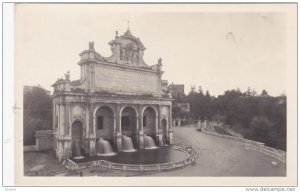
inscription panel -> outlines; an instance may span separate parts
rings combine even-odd
[[[95,69],[95,83],[96,89],[100,89],[120,92],[139,93],[158,93],[159,88],[158,83],[158,79],[159,79],[158,75],[151,73],[146,73],[134,70],[127,69],[107,66],[96,66]]]

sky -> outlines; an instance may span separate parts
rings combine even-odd
[[[250,87],[260,93],[265,88],[270,95],[276,96],[280,95],[286,91],[286,53],[286,14],[279,12],[170,12],[133,12],[101,11],[101,7],[93,5],[85,7],[78,5],[41,5],[39,6],[17,6],[15,13],[15,46],[16,54],[15,61],[17,65],[15,73],[22,81],[23,85],[40,85],[46,89],[53,90],[51,86],[57,79],[63,77],[68,70],[71,74],[71,80],[76,80],[80,78],[79,53],[87,49],[89,41],[94,41],[96,51],[105,57],[110,57],[111,51],[108,42],[114,39],[116,30],[121,36],[127,29],[129,20],[129,26],[132,34],[140,39],[146,48],[144,55],[145,62],[149,65],[157,64],[158,57],[162,58],[164,74],[162,78],[171,83],[185,85],[185,93],[189,92],[192,85],[196,87],[201,86],[204,91],[209,90],[210,94],[216,96],[222,94],[227,90],[239,88],[243,91]]]

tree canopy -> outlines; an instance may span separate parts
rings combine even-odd
[[[285,95],[278,96],[276,97],[270,96],[266,90],[263,90],[260,95],[253,89],[249,88],[244,92],[242,92],[238,89],[228,90],[224,92],[224,94],[217,97],[211,96],[207,90],[204,96],[201,86],[197,92],[194,85],[188,95],[181,96],[181,99],[174,98],[174,103],[184,101],[190,103],[190,112],[189,116],[193,119],[197,120],[199,119],[203,121],[205,119],[210,121],[218,119],[231,126],[231,128],[244,136],[244,138],[263,142],[268,146],[285,150],[286,148],[286,104],[287,100]]]
[[[25,90],[24,88],[23,109],[23,114],[24,116],[23,121],[24,145],[31,145],[35,144],[35,139],[34,135],[36,130],[44,130],[51,129],[52,127],[52,100],[49,95],[48,95],[46,90],[38,86],[36,87],[31,87],[31,89]]]

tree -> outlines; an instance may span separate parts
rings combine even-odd
[[[43,88],[39,87],[32,87],[32,89],[27,91],[24,90],[24,100],[23,105],[24,113],[23,111],[24,116],[23,121],[23,129],[24,145],[31,145],[35,144],[35,139],[34,135],[36,130],[47,130],[52,128],[52,100],[45,90]]]
[[[262,90],[261,96],[264,97],[268,97],[269,96],[266,90]]]
[[[246,138],[262,142],[265,142],[267,137],[270,135],[272,124],[270,120],[267,117],[263,116],[256,116],[252,118],[249,124],[249,130],[246,135]]]
[[[242,92],[238,89],[229,90],[225,91],[223,95],[219,95],[217,98],[210,96],[208,89],[205,95],[195,91],[195,87],[192,88],[186,99],[190,106],[190,116],[194,119],[199,119],[216,120],[218,112],[219,111],[221,121],[231,126],[231,128],[242,135],[246,138],[263,142],[268,146],[278,148],[284,150],[286,149],[286,102],[287,98],[284,94],[278,97],[269,96],[266,90],[263,90],[259,96],[254,89],[249,88],[244,92]]]
[[[202,96],[205,95],[203,93],[202,86],[199,86],[198,90],[198,94]]]

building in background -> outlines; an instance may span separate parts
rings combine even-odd
[[[180,126],[188,124],[189,121],[190,105],[187,101],[186,96],[184,90],[184,84],[174,84],[172,83],[168,88],[172,95],[173,101],[173,105],[172,114],[173,120],[172,125],[175,126]]]
[[[171,83],[173,84],[169,85],[169,88],[171,92],[173,97],[177,97],[185,95],[184,90],[184,84],[175,84]]]

